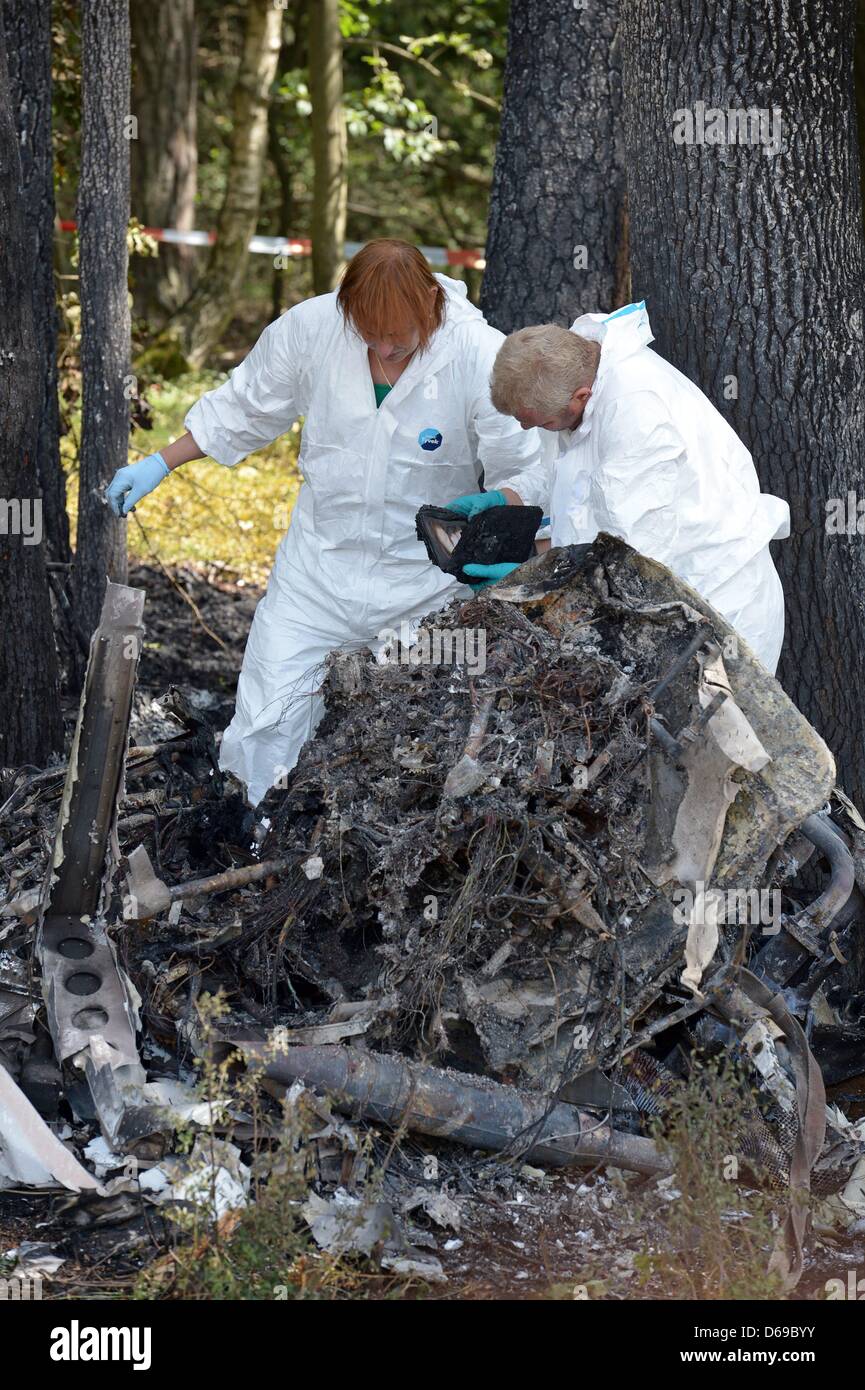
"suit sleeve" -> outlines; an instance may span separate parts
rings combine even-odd
[[[675,553],[678,532],[677,495],[680,465],[686,454],[686,444],[677,430],[668,407],[655,392],[643,391],[616,397],[599,414],[592,425],[599,433],[597,448],[599,463],[591,478],[591,506],[598,529],[620,537],[637,550],[665,564]]]
[[[303,355],[302,336],[295,312],[292,308],[265,329],[248,355],[232,372],[224,384],[202,396],[187,414],[184,424],[202,451],[224,466],[235,466],[251,453],[271,443],[287,431],[301,412],[298,403],[298,382]]]
[[[554,438],[537,429],[523,430],[514,418],[500,414],[492,404],[489,385],[493,364],[505,335],[482,323],[470,382],[469,428],[484,475],[484,485],[488,490],[510,488],[519,495],[524,504],[540,506],[546,514],[549,510],[553,465]]]

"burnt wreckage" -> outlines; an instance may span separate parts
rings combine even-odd
[[[118,814],[143,595],[110,585],[58,814],[58,773],[15,782],[1,811],[58,819],[52,862],[38,896],[17,890],[9,959],[39,962],[42,992],[21,1015],[21,989],[0,980],[0,1072],[0,1172],[72,1186],[69,1150],[50,1150],[60,1097],[121,1153],[170,1125],[170,1106],[143,1059],[147,1038],[163,1049],[195,1046],[194,999],[224,984],[232,1007],[219,1024],[220,1046],[279,1087],[301,1082],[353,1117],[543,1162],[665,1173],[667,1161],[649,1135],[667,1089],[687,1074],[695,1053],[732,1052],[753,1079],[757,1097],[741,1140],[744,1157],[792,1197],[778,1257],[790,1285],[801,1271],[808,1192],[842,1192],[865,1154],[865,1134],[825,1099],[825,1087],[862,1074],[864,982],[862,859],[865,822],[838,788],[830,750],[722,617],[665,568],[603,534],[591,545],[550,550],[495,587],[437,613],[407,647],[396,640],[377,662],[367,651],[334,653],[323,674],[326,715],[284,787],[268,794],[266,840],[253,855],[238,793],[221,786],[211,732],[175,691],[173,708],[186,729],[174,740],[128,752],[127,777],[155,774],[159,787],[145,814]],[[178,927],[180,904],[196,909],[195,932]],[[169,868],[199,871],[169,886]],[[51,1048],[33,1025],[44,1014]]]

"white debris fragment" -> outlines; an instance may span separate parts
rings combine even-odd
[[[427,1282],[438,1283],[447,1283],[447,1278],[440,1263],[435,1257],[415,1251],[410,1254],[402,1254],[395,1256],[384,1256],[381,1261],[382,1269],[405,1276],[416,1275]]]
[[[140,1187],[143,1191],[156,1195],[164,1193],[170,1185],[170,1181],[164,1170],[157,1165],[140,1173],[138,1179]]]
[[[418,1186],[401,1205],[402,1213],[408,1214],[419,1209],[423,1210],[437,1225],[459,1231],[461,1225],[461,1211],[458,1203],[444,1191],[430,1191]]]
[[[146,1101],[156,1108],[166,1110],[176,1124],[187,1123],[209,1128],[222,1119],[227,1111],[227,1102],[220,1100],[213,1101],[199,1098],[193,1089],[180,1081],[166,1078],[161,1080],[146,1083],[141,1089]]]
[[[329,1201],[312,1192],[301,1209],[301,1214],[308,1224],[314,1239],[320,1247],[334,1254],[344,1254],[352,1251],[369,1255],[377,1245],[383,1245],[396,1233],[397,1225],[395,1215],[386,1202],[365,1202],[348,1194],[340,1187]]]
[[[127,1160],[124,1156],[113,1151],[103,1137],[99,1135],[91,1140],[83,1150],[84,1156],[94,1169],[98,1178],[103,1178],[111,1170],[125,1168]]]
[[[57,1138],[4,1067],[0,1064],[0,1187],[24,1185],[38,1187],[63,1186],[73,1191],[99,1190],[99,1182]]]
[[[239,1148],[230,1142],[207,1135],[197,1135],[191,1154],[184,1158],[171,1155],[142,1176],[142,1185],[163,1202],[190,1202],[202,1209],[212,1222],[247,1205],[251,1169],[241,1161]]]
[[[540,1181],[547,1177],[545,1170],[526,1164],[520,1168],[520,1174],[523,1178]]]
[[[339,1187],[330,1201],[312,1192],[301,1210],[317,1244],[330,1253],[342,1255],[352,1252],[377,1256],[381,1269],[406,1276],[415,1275],[429,1282],[447,1282],[439,1260],[408,1244],[393,1210],[387,1202],[370,1202],[351,1195]]]
[[[656,1190],[663,1200],[668,1202],[672,1202],[680,1199],[682,1194],[680,1190],[676,1188],[673,1174],[659,1179],[656,1184]]]
[[[35,1277],[50,1277],[66,1262],[65,1258],[54,1254],[52,1246],[46,1242],[24,1241],[17,1247],[5,1252],[7,1258],[14,1258],[17,1262],[9,1277],[23,1279],[31,1279]]]

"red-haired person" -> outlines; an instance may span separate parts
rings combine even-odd
[[[300,415],[304,420],[299,465],[304,481],[264,595],[255,612],[239,679],[235,714],[222,740],[220,763],[244,782],[252,806],[294,766],[303,743],[311,737],[324,709],[319,690],[324,659],[334,648],[376,649],[380,632],[437,610],[465,588],[431,565],[415,533],[415,515],[421,504],[456,505],[466,516],[501,503],[548,506],[552,460],[539,435],[494,409],[489,394],[490,372],[503,338],[467,299],[464,284],[431,272],[419,249],[397,239],[381,239],[368,244],[350,261],[338,291],[301,302],[268,326],[226,383],[203,396],[185,416],[186,433],[154,456],[118,470],[107,494],[117,514],[125,515],[178,465],[207,455],[229,467],[284,434]]]

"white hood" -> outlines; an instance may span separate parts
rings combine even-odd
[[[599,374],[606,367],[618,364],[654,340],[644,301],[627,305],[611,314],[584,314],[572,324],[570,331],[584,338],[601,343],[601,360],[599,366]]]
[[[469,301],[465,282],[455,280],[450,277],[436,273],[435,278],[445,291],[447,303],[447,313],[446,322],[450,324],[467,322],[474,320],[483,320],[483,316],[480,310]]]

